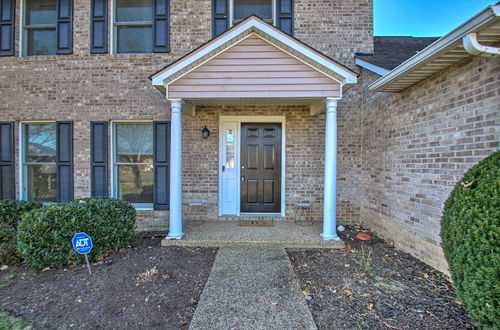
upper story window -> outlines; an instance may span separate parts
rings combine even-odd
[[[114,22],[115,42],[115,53],[149,53],[153,52],[153,0],[115,0],[115,18]]]
[[[55,55],[57,48],[56,32],[57,18],[57,0],[26,0],[26,7],[24,19],[23,33],[24,47],[24,54],[28,56],[37,55]]]
[[[273,12],[274,4],[275,0],[232,0],[232,23],[233,25],[241,21],[247,17],[251,15],[256,15],[268,22],[272,24],[274,23]]]

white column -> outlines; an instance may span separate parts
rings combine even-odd
[[[324,185],[324,201],[323,224],[323,231],[320,235],[326,240],[340,240],[336,232],[336,186],[337,144],[337,99],[332,99],[326,98],[326,120],[325,143],[325,162]]]
[[[182,107],[182,100],[178,99],[170,100],[171,110],[171,131],[170,166],[170,200],[169,223],[169,232],[166,239],[181,239],[184,235],[182,228],[182,121],[181,117]]]

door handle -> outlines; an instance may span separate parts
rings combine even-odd
[[[241,177],[241,181],[245,181],[245,177],[243,174]]]
[[[222,172],[226,171],[225,170],[225,166],[223,164],[222,166]]]

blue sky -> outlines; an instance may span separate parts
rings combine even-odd
[[[499,0],[374,0],[374,35],[379,36],[443,36],[488,6],[497,3]]]

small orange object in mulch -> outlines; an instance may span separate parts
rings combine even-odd
[[[362,233],[357,234],[356,236],[359,240],[363,240],[366,241],[371,240],[371,238],[368,234]]]

